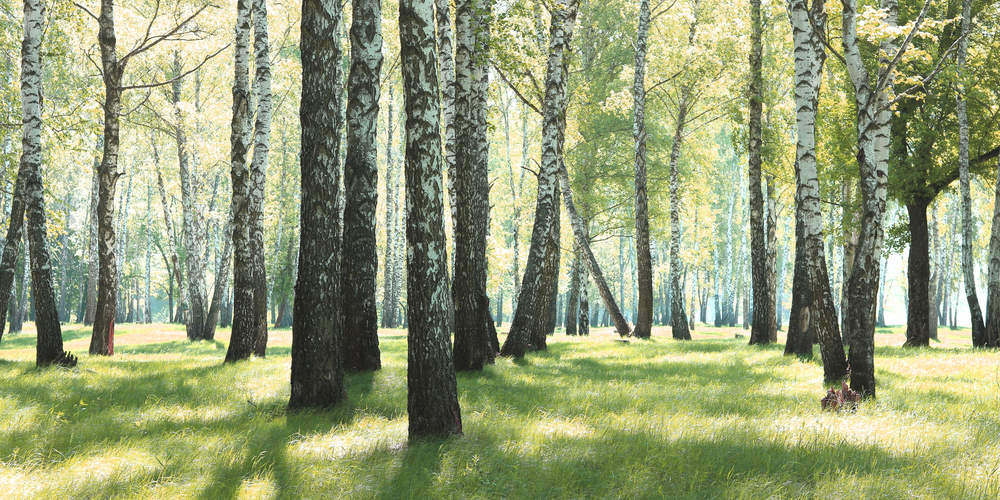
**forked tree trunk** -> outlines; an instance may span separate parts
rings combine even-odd
[[[601,269],[590,247],[589,240],[589,232],[585,222],[577,212],[573,198],[565,165],[561,163],[559,174],[561,184],[563,199],[570,217],[575,238],[576,247],[583,252],[582,260],[586,264],[589,274],[593,279],[606,309],[610,314],[618,334],[622,337],[628,337],[631,333],[630,328],[614,299],[613,292],[608,285]]]
[[[344,167],[345,207],[343,224],[342,279],[345,369],[348,373],[381,369],[376,302],[377,253],[375,220],[378,194],[377,183],[378,177],[376,143],[382,60],[381,4],[379,0],[354,0],[352,4],[351,47],[351,66],[347,84],[346,134],[347,141]]]
[[[290,409],[330,407],[345,399],[343,357],[341,349],[342,329],[339,267],[341,246],[336,236],[340,231],[338,214],[340,129],[343,124],[341,113],[341,41],[336,27],[341,25],[341,4],[339,0],[303,3],[301,28],[302,94],[300,107],[301,139],[301,193],[299,258],[293,312]]]
[[[406,143],[405,166],[408,210],[407,227],[407,313],[409,325],[408,364],[408,402],[409,438],[444,436],[463,433],[448,323],[449,290],[447,284],[447,252],[444,227],[443,192],[437,71],[434,43],[433,0],[401,0],[399,7],[399,24],[406,110]]]
[[[578,10],[578,0],[571,0],[553,11],[546,74],[543,128],[542,160],[538,178],[536,209],[528,258],[525,268],[517,310],[512,320],[509,334],[501,350],[501,355],[519,358],[524,356],[532,339],[544,337],[548,321],[556,274],[550,268],[554,254],[558,253],[555,218],[558,213],[558,173],[562,160],[562,148],[564,143],[567,76],[566,58]]]
[[[490,0],[458,0],[456,7],[455,39],[456,43],[454,101],[455,158],[449,172],[454,192],[452,203],[457,217],[454,221],[454,242],[455,246],[452,294],[455,311],[455,329],[454,362],[457,371],[479,371],[485,365],[493,362],[496,352],[492,346],[490,329],[493,323],[489,311],[489,299],[486,292],[487,268],[486,253],[489,212],[488,148],[486,114],[486,88],[488,84],[488,68]]]
[[[638,291],[637,317],[635,321],[634,335],[639,338],[647,338],[651,336],[653,305],[652,267],[650,250],[647,184],[646,150],[645,103],[645,86],[644,81],[648,34],[650,22],[650,11],[649,0],[640,0],[640,7],[635,52],[635,68],[632,92],[634,105],[633,110],[633,135],[635,147],[635,200],[637,272],[635,277]]]
[[[826,16],[823,1],[814,1],[810,12],[804,0],[794,0],[790,6],[790,17],[793,28],[795,55],[796,89],[795,93],[797,138],[796,153],[796,250],[792,290],[793,296],[785,353],[811,357],[814,339],[819,342],[824,366],[824,380],[831,381],[844,377],[848,370],[827,273],[823,236],[823,226],[816,156],[816,116],[825,54],[820,33],[825,25]]]
[[[847,312],[851,343],[849,358],[851,369],[851,388],[866,397],[875,397],[874,346],[874,332],[877,295],[879,284],[886,201],[887,175],[891,113],[887,92],[891,92],[896,61],[915,31],[911,31],[902,47],[898,49],[894,38],[887,38],[881,44],[877,78],[873,81],[861,57],[857,31],[857,0],[848,0],[844,2],[842,17],[843,33],[842,39],[843,53],[851,80],[855,89],[857,122],[857,158],[859,166],[862,198],[862,214],[854,268],[848,283],[849,308]],[[898,9],[897,0],[882,0],[881,6],[885,13],[884,22],[891,28],[897,27]],[[912,29],[918,30],[930,4],[928,0]]]

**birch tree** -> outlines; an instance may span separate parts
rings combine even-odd
[[[380,92],[379,86],[382,63],[381,2],[377,0],[355,0],[352,5],[351,44],[351,66],[347,84],[347,139],[344,169],[345,201],[343,240],[342,292],[343,296],[345,369],[350,372],[376,370],[381,367],[377,327],[376,292],[377,256],[375,226],[377,195],[377,164],[376,137]]]
[[[551,301],[554,297],[555,273],[548,268],[559,250],[554,230],[556,226],[555,217],[558,212],[557,177],[562,160],[565,126],[566,93],[567,77],[566,60],[579,6],[577,0],[571,0],[564,5],[560,4],[552,12],[548,55],[546,69],[543,128],[542,160],[538,177],[535,217],[528,257],[525,267],[517,310],[511,321],[510,331],[501,351],[501,355],[522,358],[529,347],[530,340],[545,335],[545,328],[550,316]]]
[[[408,433],[411,439],[428,436],[445,436],[463,433],[448,323],[448,305],[450,301],[447,279],[446,241],[444,229],[442,165],[439,115],[440,111],[432,0],[400,0],[399,22],[402,68],[406,114],[406,143],[405,166],[407,205],[407,283],[409,332],[407,382]]]
[[[789,13],[792,26],[795,67],[796,151],[796,242],[791,313],[785,350],[785,355],[811,356],[814,339],[819,342],[824,366],[824,380],[831,381],[841,378],[847,374],[847,365],[830,287],[826,262],[816,149],[816,118],[823,66],[826,56],[822,39],[826,18],[824,0],[814,0],[811,6],[805,0],[791,0]]]
[[[492,340],[496,335],[489,309],[490,302],[486,291],[487,271],[486,251],[488,222],[490,213],[488,167],[488,152],[486,94],[488,85],[489,33],[491,0],[457,0],[456,9],[455,40],[456,44],[455,65],[454,100],[455,158],[448,175],[454,190],[452,202],[456,215],[454,222],[454,272],[452,294],[455,311],[455,329],[454,360],[457,371],[476,371],[493,362],[496,353]]]
[[[338,217],[340,172],[339,163],[342,88],[340,27],[342,16],[340,0],[304,0],[302,6],[302,15],[300,48],[302,60],[302,93],[300,106],[301,138],[301,179],[300,250],[293,311],[290,409],[328,407],[334,405],[347,398],[343,381],[342,326],[339,265],[341,246],[336,237],[340,231],[340,221]]]
[[[763,27],[760,0],[751,0],[751,36],[750,71],[748,176],[749,180],[749,218],[751,238],[751,270],[753,302],[754,302],[752,327],[749,344],[765,344],[771,342],[772,332],[776,328],[775,315],[770,297],[767,274],[768,252],[765,228],[764,200],[761,169],[763,90],[762,59],[763,53]]]
[[[633,82],[633,131],[635,155],[635,217],[636,237],[638,305],[634,333],[635,337],[647,339],[651,336],[653,305],[652,260],[650,251],[647,185],[645,107],[646,103],[645,74],[647,44],[651,13],[648,0],[640,0],[640,6],[635,48],[635,68]]]

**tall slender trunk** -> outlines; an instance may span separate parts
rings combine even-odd
[[[406,144],[405,167],[408,210],[407,223],[407,282],[409,334],[408,355],[408,391],[409,435],[411,439],[426,436],[444,436],[463,433],[448,323],[449,297],[443,208],[438,85],[434,41],[433,0],[401,0],[399,8],[399,23],[406,112]]]
[[[69,285],[68,280],[68,272],[70,265],[70,247],[69,243],[71,228],[72,214],[71,209],[73,202],[72,192],[71,192],[63,202],[64,206],[63,216],[64,218],[64,225],[62,233],[60,236],[61,251],[60,262],[60,281],[57,311],[60,322],[69,322],[70,318],[70,313],[67,306]]]
[[[228,217],[222,233],[224,241],[222,249],[218,259],[213,292],[203,328],[203,339],[208,340],[214,340],[216,328],[219,322],[223,299],[228,293],[228,282],[232,257],[232,221],[231,212]]]
[[[501,351],[502,356],[523,357],[529,346],[530,341],[544,335],[549,315],[556,274],[550,267],[553,260],[553,254],[558,254],[555,218],[558,214],[557,177],[562,160],[565,126],[567,72],[566,58],[579,6],[577,0],[571,0],[553,11],[546,73],[543,130],[542,160],[538,180],[535,216],[530,247],[516,313],[513,317],[509,333]]]
[[[23,183],[26,177],[18,176],[14,183],[12,198],[11,209],[2,257],[0,257],[0,314],[0,338],[1,340],[8,315],[8,308],[12,305],[16,308],[18,303],[14,298],[14,282],[16,274],[16,263],[20,250],[24,227],[25,206],[22,200]],[[10,328],[12,333],[20,331],[20,326],[15,324],[17,318],[12,317]],[[16,310],[12,312],[20,312]]]
[[[156,146],[156,137],[155,134],[151,136],[154,168],[157,176],[157,184],[163,209],[164,221],[164,225],[168,238],[169,253],[170,259],[168,269],[168,273],[173,275],[168,277],[168,281],[175,279],[179,290],[178,311],[183,308],[187,301],[187,294],[186,289],[183,284],[183,277],[180,269],[177,251],[176,234],[174,231],[167,195],[161,173],[159,169],[159,160],[158,149]],[[172,309],[168,313],[168,322],[178,321],[171,315]],[[178,312],[177,316],[182,315]],[[170,273],[171,268],[174,270]]]
[[[143,310],[146,323],[152,323],[151,294],[151,260],[153,244],[152,233],[153,221],[152,210],[152,185],[147,183],[147,187],[146,244],[145,269],[145,290],[143,302]],[[168,275],[168,282],[170,278]]]
[[[842,19],[843,28],[842,47],[850,77],[855,89],[857,117],[857,150],[862,198],[862,214],[854,268],[847,284],[850,309],[846,313],[849,319],[851,388],[861,393],[863,397],[875,397],[874,346],[875,309],[880,275],[880,262],[883,243],[891,114],[887,92],[892,92],[894,64],[888,57],[896,57],[897,52],[906,50],[906,45],[899,49],[894,38],[888,38],[881,43],[877,77],[874,83],[861,57],[857,35],[857,0],[846,0],[844,4]],[[890,28],[897,26],[898,8],[896,0],[882,0],[881,6],[885,13],[884,21]],[[918,29],[930,3],[926,3],[913,29]]]
[[[381,4],[379,0],[354,0],[352,5],[351,44],[351,65],[347,83],[346,134],[347,141],[344,167],[345,207],[343,224],[342,279],[345,369],[350,372],[381,369],[376,302],[377,250],[375,228],[378,177],[376,143],[382,59]]]
[[[113,0],[102,0],[98,22],[99,28],[98,40],[100,44],[103,79],[105,87],[103,155],[99,169],[99,196],[97,209],[99,268],[98,295],[92,336],[89,350],[90,354],[113,355],[114,327],[116,307],[116,286],[118,270],[115,258],[114,199],[117,180],[122,175],[118,170],[118,164],[122,82],[122,75],[126,64],[117,58]]]
[[[653,305],[652,269],[649,236],[649,225],[647,191],[645,109],[645,85],[644,81],[648,34],[650,21],[650,11],[649,0],[640,0],[640,7],[635,52],[635,68],[633,84],[633,135],[635,146],[635,202],[637,266],[636,283],[638,291],[637,317],[635,321],[634,335],[639,338],[649,338],[651,334]]]
[[[336,236],[341,231],[338,214],[340,173],[339,162],[342,91],[340,26],[342,13],[340,0],[303,2],[301,28],[302,94],[300,107],[301,139],[301,179],[300,246],[293,312],[290,409],[331,407],[347,398],[343,381],[342,325],[339,270],[341,246]],[[236,201],[234,197],[234,219],[236,210]]]
[[[174,119],[173,134],[176,143],[181,191],[183,222],[183,238],[185,249],[185,264],[188,280],[187,299],[186,331],[188,340],[195,341],[205,339],[203,329],[206,321],[207,305],[205,274],[206,267],[203,259],[205,234],[203,217],[204,207],[197,202],[199,188],[198,175],[192,171],[192,157],[183,123],[184,116],[180,105],[183,81],[180,77],[183,73],[183,65],[179,51],[174,51],[173,74],[176,79],[172,85],[172,102],[174,106]]]
[[[987,311],[985,327],[986,331],[986,338],[990,340],[1000,338],[1000,169],[998,169],[997,179],[995,184],[994,203],[989,250],[987,289]]]
[[[957,62],[959,75],[956,108],[956,112],[959,129],[959,171],[962,206],[962,267],[967,301],[969,306],[972,329],[972,343],[974,347],[997,347],[998,337],[988,337],[975,285],[975,269],[973,260],[972,243],[975,237],[972,216],[972,207],[969,170],[969,131],[966,96],[966,85],[962,79],[965,75],[965,69],[968,50],[971,15],[971,0],[963,0],[962,26],[957,57]]]
[[[608,285],[597,261],[590,247],[589,232],[585,221],[577,212],[570,187],[568,175],[564,164],[561,164],[559,173],[562,191],[563,199],[570,217],[577,247],[583,252],[583,260],[586,265],[590,275],[593,279],[606,309],[610,314],[618,334],[622,337],[628,337],[631,333],[631,329],[614,299],[613,292]]]
[[[489,312],[489,300],[486,289],[487,273],[486,251],[489,215],[488,142],[487,138],[486,93],[488,82],[488,61],[491,0],[458,0],[456,7],[455,39],[456,45],[454,99],[455,159],[449,174],[455,191],[452,201],[457,217],[454,222],[454,269],[452,294],[455,311],[454,363],[457,371],[476,371],[494,360],[495,354],[491,340],[493,322]]]
[[[124,198],[121,202],[118,217],[119,222],[117,232],[120,236],[117,241],[117,246],[115,250],[116,267],[120,272],[124,267],[124,261],[128,247],[128,223],[132,183],[135,178],[130,175]],[[114,282],[116,297],[115,317],[117,322],[127,322],[126,318],[127,312],[127,287],[122,285],[122,273],[118,272]]]
[[[386,198],[385,207],[386,213],[385,222],[386,238],[384,258],[383,277],[384,289],[381,328],[393,328],[397,326],[396,320],[398,313],[398,295],[394,294],[396,284],[394,281],[397,262],[395,243],[396,245],[400,205],[398,201],[398,173],[396,167],[393,142],[394,125],[395,119],[393,85],[388,85],[388,107],[385,120],[387,132],[386,147]]]
[[[844,377],[848,369],[829,282],[824,245],[820,192],[816,155],[816,116],[825,55],[820,32],[824,29],[826,18],[825,7],[823,1],[814,1],[811,12],[804,0],[791,2],[790,15],[795,43],[796,89],[795,93],[797,138],[796,153],[796,253],[792,289],[793,297],[785,353],[811,357],[813,340],[819,341],[824,368],[824,379],[828,382]]]
[[[565,311],[565,331],[566,335],[571,336],[577,335],[577,324],[579,304],[579,295],[582,260],[582,250],[580,250],[579,245],[574,245],[574,257],[570,271],[571,275]]]
[[[690,340],[691,336],[684,307],[684,297],[682,289],[680,253],[680,240],[681,236],[680,217],[680,194],[679,161],[683,138],[683,133],[688,111],[691,92],[690,88],[684,88],[681,95],[678,110],[670,157],[670,183],[669,187],[670,197],[670,223],[671,231],[670,254],[671,312],[671,322],[672,338],[682,340]]]
[[[776,238],[777,210],[777,201],[775,197],[775,182],[773,177],[767,176],[766,203],[766,219],[767,225],[766,232],[767,250],[766,254],[767,302],[769,324],[767,328],[770,343],[777,343],[777,329],[780,322],[777,318],[778,314],[776,274],[777,244]]]
[[[769,297],[769,290],[767,260],[768,251],[765,227],[764,198],[761,173],[763,88],[762,60],[763,46],[762,41],[763,33],[760,0],[751,0],[750,100],[749,98],[749,164],[748,168],[749,186],[749,219],[751,242],[751,268],[753,303],[753,318],[749,344],[767,344],[776,336],[773,303]]]
[[[37,331],[36,365],[41,367],[56,364],[67,366],[76,366],[76,358],[63,352],[63,342],[51,271],[51,263],[47,240],[43,186],[41,174],[42,149],[41,144],[42,122],[42,76],[41,51],[43,30],[44,6],[40,0],[24,0],[24,37],[22,46],[21,73],[21,102],[23,130],[22,152],[18,178],[23,180],[21,195],[27,223],[27,240],[31,256],[32,296],[35,306],[35,323]]]
[[[89,214],[87,223],[88,231],[88,266],[86,288],[86,307],[83,322],[84,326],[92,326],[95,317],[97,304],[97,283],[99,278],[98,225],[97,209],[99,197],[99,167],[100,163],[98,158],[95,162],[93,171]],[[98,143],[103,145],[103,138],[101,138]]]
[[[262,206],[264,194],[264,168],[267,162],[271,116],[271,101],[269,53],[267,34],[266,6],[263,0],[245,0],[237,3],[237,33],[234,93],[234,112],[232,137],[233,151],[232,155],[234,276],[234,314],[230,345],[226,357],[226,363],[254,356],[265,356],[267,339],[267,282],[264,270]],[[249,86],[249,40],[252,16],[253,24],[256,73],[251,97]],[[250,165],[246,166],[246,155],[251,141],[250,104],[256,100],[256,117],[252,134],[254,147]]]

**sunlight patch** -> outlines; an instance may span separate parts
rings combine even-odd
[[[365,416],[354,423],[351,429],[338,432],[337,428],[327,434],[308,436],[297,435],[290,443],[294,451],[317,458],[332,460],[349,456],[353,458],[369,455],[380,448],[395,449],[404,447],[407,440],[407,421],[395,421],[373,416]]]
[[[567,420],[556,418],[538,422],[534,427],[535,432],[549,438],[556,437],[562,437],[579,438],[592,436],[594,432],[594,428],[576,419],[572,420]]]
[[[273,499],[278,497],[278,488],[272,474],[268,474],[264,477],[258,476],[244,480],[241,485],[237,493],[236,498],[247,499]]]

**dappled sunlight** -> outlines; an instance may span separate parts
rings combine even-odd
[[[289,444],[291,454],[325,460],[332,460],[348,457],[359,459],[370,455],[376,450],[388,450],[399,449],[405,445],[407,440],[407,423],[403,421],[391,422],[387,419],[370,415],[366,415],[354,421],[354,425],[349,429],[336,428],[325,434],[311,436],[295,435]]]

